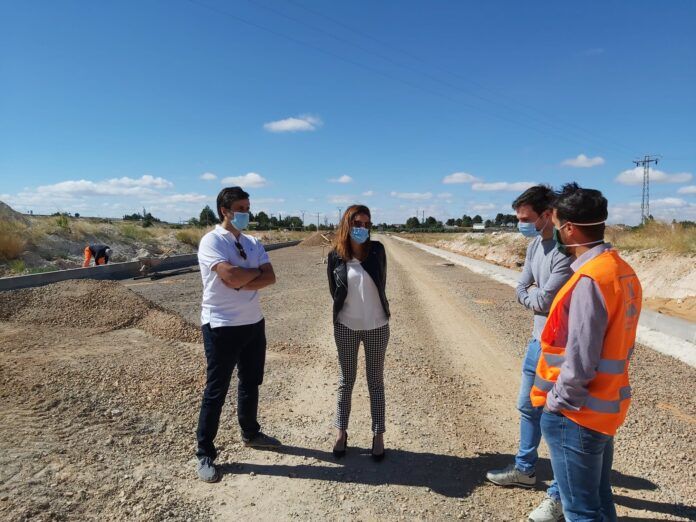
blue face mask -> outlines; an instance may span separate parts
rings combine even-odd
[[[521,232],[523,236],[530,238],[536,237],[540,235],[540,231],[537,230],[535,223],[528,223],[518,222],[518,228],[519,232]]]
[[[351,239],[357,243],[361,244],[365,242],[369,237],[369,230],[366,228],[362,228],[352,227],[350,235],[351,235]]]
[[[544,223],[540,231],[536,227],[537,222],[542,218],[539,217],[535,222],[531,223],[526,223],[518,222],[518,229],[525,237],[532,238],[536,237],[541,235],[541,231],[545,229],[548,223],[548,218]]]
[[[236,229],[240,231],[246,229],[249,223],[249,213],[234,212],[234,218],[230,222]]]

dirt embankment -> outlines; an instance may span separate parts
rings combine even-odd
[[[102,244],[110,246],[113,252],[111,262],[134,261],[144,257],[159,257],[171,255],[195,253],[201,237],[213,227],[182,226],[157,223],[149,227],[143,227],[141,222],[64,216],[26,216],[15,211],[0,201],[0,277],[82,267],[85,246],[89,244]],[[257,237],[265,244],[302,240],[308,237],[310,232],[286,230],[260,231],[247,231]]]
[[[646,306],[656,311],[696,322],[696,254],[690,253],[677,254],[652,248],[648,250],[639,250],[621,251],[622,257],[633,267],[641,281]],[[424,234],[416,235],[413,239],[450,251],[490,262],[498,265],[517,270],[523,265],[528,240],[517,233],[497,233],[481,234],[470,233],[429,237]]]

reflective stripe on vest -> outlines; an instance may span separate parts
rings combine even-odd
[[[545,392],[549,392],[554,386],[554,381],[545,380],[536,373],[534,384],[534,386]]]
[[[597,367],[597,371],[602,373],[618,375],[623,374],[626,368],[626,364],[633,354],[634,348],[630,348],[627,359],[600,359]],[[565,356],[557,354],[544,353],[543,356],[548,366],[560,368],[565,361]]]
[[[621,408],[621,401],[631,398],[631,386],[627,386],[620,389],[619,392],[620,397],[618,400],[610,401],[599,399],[589,395],[584,405],[585,408],[601,413],[611,413],[615,414],[620,412]]]

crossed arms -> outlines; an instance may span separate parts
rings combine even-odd
[[[225,285],[229,288],[237,290],[259,290],[275,283],[276,279],[274,271],[271,263],[266,263],[259,266],[259,268],[248,268],[238,267],[226,262],[221,262],[212,267]]]

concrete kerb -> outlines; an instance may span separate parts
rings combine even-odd
[[[117,280],[128,279],[140,275],[141,261],[115,263],[98,266],[55,271],[14,277],[0,278],[0,291],[14,290],[24,288],[35,287],[67,280],[78,279]],[[197,254],[185,254],[167,257],[154,267],[152,271],[163,271],[183,268],[197,264]],[[267,251],[298,245],[300,241],[287,242],[265,245]]]
[[[685,320],[660,314],[650,310],[642,309],[637,336],[639,343],[657,351],[676,358],[696,368],[696,324]],[[519,276],[519,272],[483,261],[471,258],[394,235],[389,236],[393,238],[416,247],[422,250],[456,264],[465,267],[474,272],[485,276],[512,287],[516,287]]]

